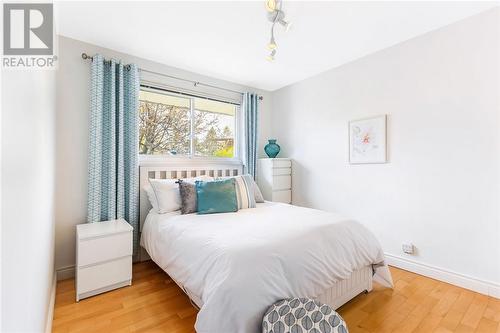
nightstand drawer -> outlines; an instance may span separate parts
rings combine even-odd
[[[277,176],[273,176],[273,191],[276,190],[284,190],[291,189],[291,176],[289,175],[281,175]]]
[[[291,175],[291,168],[287,167],[288,168],[274,168],[272,169],[272,173],[274,176],[281,175]]]
[[[274,169],[275,168],[282,168],[291,167],[291,160],[289,159],[273,159],[271,161]]]
[[[78,256],[77,263],[79,267],[97,263],[132,255],[132,232],[125,232],[103,237],[99,237],[86,239],[78,241],[78,251],[77,249]]]
[[[291,203],[291,190],[282,190],[280,191],[273,191],[272,194],[272,201],[274,202]]]
[[[132,256],[127,257],[84,268],[77,268],[77,292],[79,295],[88,292],[113,285],[122,282],[131,280],[132,274]]]

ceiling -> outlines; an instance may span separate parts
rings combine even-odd
[[[275,62],[270,62],[265,59],[268,52],[266,45],[269,39],[270,24],[267,20],[263,1],[192,1],[152,2],[56,2],[56,9],[58,34],[183,69],[253,87],[272,91],[351,61],[488,9],[498,4],[494,2],[365,2],[284,1],[283,8],[294,25],[287,33],[279,25],[276,34],[278,50]]]

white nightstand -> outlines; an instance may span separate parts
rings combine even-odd
[[[279,202],[288,203],[292,203],[292,160],[288,158],[263,158],[258,160],[258,173],[257,182],[265,200]]]
[[[131,285],[132,273],[132,260],[133,244],[132,226],[122,219],[110,221],[83,224],[77,225],[76,242],[76,301],[107,291],[129,285]]]

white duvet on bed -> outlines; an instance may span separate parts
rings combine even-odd
[[[253,209],[247,209],[234,213],[203,215],[181,215],[177,212],[162,215],[149,213],[142,231],[141,244],[159,266],[191,293],[198,296],[203,302],[196,321],[196,331],[200,333],[213,333],[260,332],[263,314],[269,306],[278,300],[289,297],[317,297],[337,281],[348,278],[353,271],[371,264],[381,264],[384,260],[383,252],[374,235],[359,223],[336,214],[284,204],[264,203]],[[388,286],[392,286],[392,280],[387,265],[378,265],[374,278]]]

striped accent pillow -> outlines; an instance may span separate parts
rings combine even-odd
[[[246,175],[235,176],[235,186],[238,205],[238,209],[256,208],[256,202],[254,193],[253,180],[250,175],[246,174]]]

